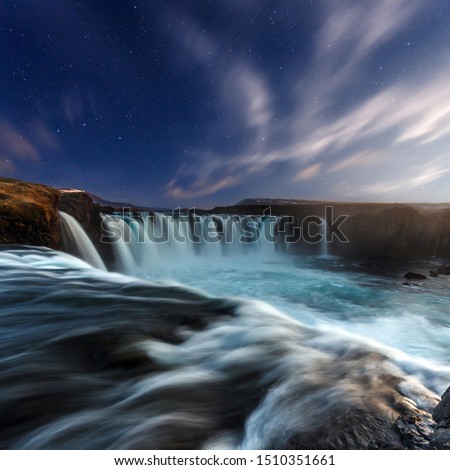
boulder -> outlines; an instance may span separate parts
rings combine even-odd
[[[440,423],[436,425],[433,437],[430,443],[430,447],[433,449],[450,450],[450,420],[446,423]]]
[[[433,419],[437,422],[444,420],[450,420],[450,386],[444,393],[441,398],[440,404],[438,404],[433,412]]]
[[[435,270],[434,269],[433,274],[440,275],[450,275],[450,265],[442,265]]]
[[[427,279],[427,276],[419,273],[412,272],[407,272],[404,276],[406,279],[411,280],[423,280]]]

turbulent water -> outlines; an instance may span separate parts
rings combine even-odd
[[[71,255],[44,249],[5,247],[0,253],[0,448],[80,449],[101,448],[124,449],[242,448],[247,449],[326,448],[402,448],[406,445],[395,421],[399,415],[416,415],[426,422],[440,395],[450,382],[450,367],[446,364],[450,351],[448,310],[450,301],[445,285],[403,286],[400,277],[365,274],[330,257],[298,258],[273,250],[245,250],[199,253],[183,252],[165,258],[143,259],[155,247],[129,244],[116,247],[118,258],[130,275],[102,271]]]

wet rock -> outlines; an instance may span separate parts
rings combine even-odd
[[[439,404],[438,404],[433,412],[433,419],[437,422],[435,429],[434,434],[430,443],[430,447],[434,449],[450,449],[450,386],[444,393]]]
[[[434,273],[438,275],[450,275],[450,265],[444,265],[439,267],[432,273]]]
[[[406,279],[411,280],[423,280],[427,279],[427,276],[419,273],[412,272],[407,272],[404,276]]]
[[[429,414],[423,411],[416,414],[412,414],[404,415],[398,418],[395,423],[395,427],[402,437],[403,445],[409,449],[427,449],[433,436],[433,429],[434,423]]]
[[[433,419],[437,422],[444,420],[450,420],[450,386],[444,393],[441,398],[440,404],[438,404],[433,412]]]
[[[430,448],[435,449],[446,450],[450,450],[450,420],[445,421],[447,422],[440,423],[436,426],[434,434],[432,439],[430,443]]]

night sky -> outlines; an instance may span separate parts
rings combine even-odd
[[[450,2],[446,0],[284,0],[138,1],[116,0],[0,0],[0,175],[62,187],[82,188],[108,199],[157,206],[198,205],[203,207],[234,202],[250,197],[266,197],[374,201],[450,201]]]

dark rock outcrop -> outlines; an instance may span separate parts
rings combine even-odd
[[[446,276],[450,275],[450,265],[441,265],[443,266],[439,266],[438,268],[431,271],[430,272],[430,276],[437,277],[435,276],[442,275],[446,275]]]
[[[422,410],[417,410],[417,413],[410,413],[400,416],[395,423],[395,427],[401,436],[403,446],[408,449],[428,449],[431,440],[433,435],[433,429],[434,423],[429,414]]]
[[[411,272],[407,272],[404,276],[406,279],[411,280],[423,280],[427,279],[427,276],[420,273]]]
[[[443,420],[450,419],[450,386],[444,393],[441,398],[441,400],[433,412],[433,418],[437,423]]]
[[[430,444],[431,447],[435,449],[450,449],[450,386],[442,396],[441,400],[433,412],[433,418],[436,423],[434,434]]]
[[[17,244],[41,246],[57,249],[61,248],[61,234],[57,207],[59,198],[59,191],[41,184],[26,183],[21,181],[7,178],[0,178],[0,244]]]

